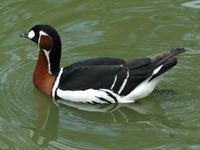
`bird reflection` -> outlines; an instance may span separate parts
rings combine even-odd
[[[144,114],[155,113],[159,111],[160,111],[160,107],[157,102],[154,101],[149,99],[150,100],[140,100],[139,102],[133,103],[124,103],[106,104],[95,104],[79,103],[67,101],[59,100],[58,101],[61,105],[65,107],[65,106],[70,107],[81,110],[91,112],[98,112],[111,113],[120,110],[122,108],[127,108],[134,111],[139,113],[140,114]]]
[[[58,135],[59,121],[61,122],[63,115],[59,115],[59,111],[69,112],[73,112],[74,115],[85,119],[86,120],[94,122],[105,122],[113,120],[113,123],[118,121],[121,122],[124,120],[127,122],[131,119],[131,121],[137,122],[138,121],[142,121],[146,118],[147,119],[149,114],[158,114],[162,113],[160,106],[160,103],[156,100],[154,95],[148,97],[148,99],[141,100],[136,103],[122,104],[117,104],[103,105],[93,104],[75,103],[68,101],[57,100],[57,106],[51,101],[45,97],[44,99],[40,98],[35,101],[37,105],[37,112],[38,114],[36,119],[35,128],[29,128],[29,134],[33,141],[38,145],[42,147],[47,147],[51,144],[57,142],[60,135]],[[67,129],[66,121],[63,126]],[[58,108],[62,108],[61,110]],[[67,115],[63,117],[67,117]],[[65,137],[66,139],[66,134]]]
[[[38,113],[36,121],[36,128],[33,128],[29,129],[29,134],[33,141],[39,145],[44,147],[48,145],[49,141],[52,141],[57,139],[58,130],[59,120],[58,107],[52,102],[48,100],[45,99],[39,102],[37,100],[38,108],[37,106]]]

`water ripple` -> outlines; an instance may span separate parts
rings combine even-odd
[[[194,0],[192,1],[186,2],[182,4],[182,6],[196,9],[200,9],[200,0]]]
[[[198,10],[193,10],[185,8],[191,6],[192,2],[197,4],[197,1],[187,2],[181,5],[180,2],[170,0],[162,1],[158,0],[142,1],[75,1],[69,0],[60,2],[55,0],[41,1],[21,1],[23,0],[11,1],[0,1],[1,14],[0,18],[2,23],[0,34],[1,47],[0,72],[0,93],[1,99],[0,108],[0,141],[1,149],[73,149],[100,149],[104,150],[113,149],[154,149],[199,148],[199,144],[195,144],[195,141],[199,141],[200,136],[198,135],[200,126],[199,111],[200,104],[199,99],[199,61],[199,19]],[[118,56],[124,58],[133,58],[155,53],[167,49],[174,47],[187,47],[192,50],[180,56],[179,63],[163,80],[163,82],[157,88],[169,88],[175,92],[167,93],[153,94],[137,104],[129,104],[126,106],[116,106],[89,108],[85,106],[70,105],[57,107],[51,102],[51,98],[45,96],[39,92],[33,87],[32,80],[32,72],[34,68],[37,57],[37,46],[29,41],[20,40],[17,36],[21,31],[25,31],[31,26],[39,23],[46,23],[56,27],[61,35],[63,43],[63,58],[62,62],[64,66],[69,63],[95,56]],[[66,64],[65,58],[68,59]]]

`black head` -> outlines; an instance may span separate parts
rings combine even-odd
[[[60,65],[61,49],[61,42],[60,37],[58,33],[55,29],[48,25],[35,25],[27,32],[20,35],[22,37],[28,38],[29,39],[35,43],[43,50],[48,61],[49,71],[50,74],[58,73]]]
[[[53,44],[57,46],[59,46],[59,43],[61,47],[61,42],[60,37],[58,33],[55,29],[48,25],[36,25],[32,27],[29,31],[22,34],[19,36],[27,38],[39,45],[42,49],[44,44],[45,45],[48,47],[44,47],[44,48],[48,48],[45,50],[48,50],[53,47]],[[49,43],[44,43],[47,42]],[[43,39],[44,38],[46,39]],[[48,45],[49,44],[51,45]]]

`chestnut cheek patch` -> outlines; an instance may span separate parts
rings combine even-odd
[[[52,38],[50,36],[46,35],[41,35],[40,37],[39,44],[40,48],[44,49],[48,51],[50,51],[51,50],[53,45],[52,40]]]

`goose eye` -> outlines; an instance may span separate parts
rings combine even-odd
[[[28,34],[28,38],[30,39],[34,38],[35,34],[35,33],[32,29]]]
[[[53,43],[52,42],[52,38],[47,34],[42,31],[40,31],[40,36],[38,41],[38,45],[41,46],[39,47],[48,51],[51,50]]]

